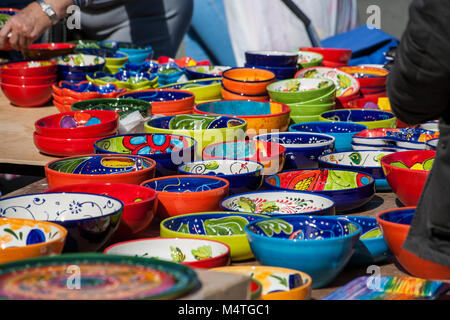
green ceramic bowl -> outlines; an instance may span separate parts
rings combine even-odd
[[[323,113],[319,117],[319,121],[335,121],[352,122],[360,124],[365,125],[370,129],[383,128],[396,128],[397,124],[397,119],[393,113],[385,111],[378,110],[358,109],[344,109],[340,110],[336,110]]]
[[[306,101],[305,101],[294,103],[296,105],[307,105],[326,104],[334,104],[336,100],[336,91],[335,89],[330,92],[318,98]]]
[[[86,79],[91,82],[98,85],[102,85],[110,83],[113,83],[119,87],[117,88],[124,88],[128,90],[138,90],[153,89],[158,87],[158,76],[157,76],[153,79],[150,81],[147,80],[136,83],[132,83],[125,81],[120,81],[117,79],[112,80],[114,81],[107,81],[100,79],[94,79],[92,78],[88,75],[86,75]]]
[[[115,57],[105,57],[106,62],[105,65],[107,66],[120,68],[123,64],[127,62],[129,58],[128,54],[125,53],[120,51],[117,51],[121,57],[113,58]]]
[[[113,98],[109,99],[95,99],[80,101],[75,103],[71,105],[71,111],[88,110],[112,110],[118,113],[121,119],[122,118],[135,111],[139,111],[144,118],[151,115],[151,104],[146,101],[134,99],[124,99]]]
[[[291,119],[294,123],[311,122],[315,122],[319,120],[320,115],[316,115],[300,116],[292,116],[291,114]]]
[[[320,54],[315,52],[303,51],[298,51],[298,60],[297,65],[298,63],[299,70],[310,67],[320,66],[322,63],[323,59],[323,55]]]
[[[275,82],[267,86],[267,90],[272,100],[286,104],[310,101],[327,95],[335,89],[335,85],[331,80],[325,79],[319,79],[300,78],[296,79],[289,79]]]
[[[306,105],[290,106],[291,108],[291,116],[306,116],[319,115],[327,111],[333,110],[335,105],[336,104],[332,103],[330,104],[324,104],[310,105]]]
[[[161,87],[163,89],[176,89],[189,91],[194,93],[196,103],[200,102],[198,101],[221,99],[221,78],[207,78],[205,79],[200,79],[166,85]]]

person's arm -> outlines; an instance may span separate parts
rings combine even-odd
[[[449,0],[414,0],[410,8],[410,20],[396,53],[395,64],[388,77],[387,88],[392,110],[400,120],[408,124],[417,124],[436,119],[446,114],[450,105],[450,5]]]

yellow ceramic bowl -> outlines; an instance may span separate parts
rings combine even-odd
[[[228,266],[226,267],[222,267],[210,269],[210,271],[225,272],[232,273],[245,274],[249,275],[253,274],[253,277],[263,285],[261,300],[310,300],[312,280],[310,276],[303,272],[296,270],[284,268],[267,266]],[[299,274],[302,279],[302,285],[287,291],[282,291],[263,294],[268,291],[269,291],[272,285],[277,279],[270,276],[274,274]]]
[[[378,110],[356,109],[344,109],[340,110],[329,111],[322,113],[319,117],[319,121],[335,121],[352,122],[360,124],[365,125],[370,129],[383,128],[396,128],[397,124],[397,119],[393,113],[385,111]]]
[[[167,89],[176,89],[189,91],[194,93],[196,103],[199,103],[199,101],[212,100],[221,98],[221,78],[208,78],[204,79],[198,79],[180,83],[176,83],[163,86],[160,88]]]

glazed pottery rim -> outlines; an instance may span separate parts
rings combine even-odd
[[[141,156],[136,155],[120,154],[87,154],[83,155],[72,156],[61,158],[53,160],[45,165],[45,170],[47,170],[58,174],[59,175],[74,177],[74,176],[81,177],[79,176],[100,177],[110,176],[114,177],[128,175],[126,176],[134,175],[138,173],[153,171],[156,167],[156,163],[153,159]],[[109,156],[116,157],[120,156],[121,157],[137,157],[145,161],[149,161],[152,165],[150,167],[135,171],[107,174],[91,174],[73,173],[69,173],[63,172],[50,168],[49,166],[59,161],[63,161],[74,158],[87,157],[91,157],[93,156],[107,157]]]
[[[33,244],[21,246],[8,247],[4,249],[0,247],[0,254],[7,253],[13,251],[19,251],[26,247],[27,248],[36,248],[49,245],[52,245],[58,242],[63,241],[67,238],[68,232],[66,228],[61,225],[51,221],[41,220],[35,220],[18,218],[6,217],[0,217],[0,221],[10,220],[14,222],[29,221],[27,222],[33,221],[35,228],[38,223],[42,223],[57,228],[61,234],[57,238]]]
[[[255,94],[240,93],[232,91],[227,88],[221,82],[221,89],[224,90],[224,91],[234,95],[238,95],[244,97],[249,97],[253,98],[260,97],[267,97],[268,95],[267,93],[255,95]],[[228,100],[222,99],[226,101],[230,101],[232,100]],[[234,100],[236,100],[235,98]],[[247,101],[249,101],[248,99]]]
[[[297,77],[299,74],[312,69],[320,69],[322,70],[327,69],[331,69],[340,72],[344,73],[349,76],[352,80],[352,82],[356,84],[356,86],[354,91],[355,92],[349,95],[343,96],[340,97],[347,97],[351,96],[351,95],[359,92],[360,90],[360,84],[357,78],[353,76],[353,75],[346,72],[337,67],[316,66],[311,66],[313,67],[308,67],[300,70],[295,74],[294,78],[298,78]],[[326,78],[324,79],[328,79],[330,78]]]
[[[184,191],[159,191],[155,189],[154,190],[158,193],[158,197],[166,194],[175,195],[183,195],[187,194],[188,196],[193,195],[200,195],[205,196],[211,193],[215,194],[218,191],[225,190],[229,189],[229,180],[225,179],[218,176],[200,175],[172,175],[168,176],[164,176],[146,180],[139,184],[142,186],[153,189],[153,188],[145,185],[147,184],[156,181],[171,179],[182,179],[197,178],[215,180],[219,180],[225,183],[225,185],[212,189],[208,190],[198,191],[192,191],[188,192]]]
[[[157,127],[149,124],[150,122],[158,120],[165,118],[164,120],[168,120],[171,118],[178,116],[184,116],[184,113],[179,115],[172,115],[151,119],[145,122],[144,126],[158,130],[170,131],[172,134],[176,134],[180,135],[179,133],[188,131],[189,132],[198,132],[207,133],[216,132],[220,132],[224,130],[238,130],[243,128],[247,126],[247,121],[244,119],[236,117],[225,116],[221,115],[218,117],[228,118],[228,120],[237,120],[241,124],[231,127],[216,128],[204,129],[174,129]],[[195,114],[185,114],[188,116],[195,116]],[[208,116],[214,116],[213,114]],[[164,133],[162,132],[156,132],[159,133]]]
[[[202,74],[207,74],[211,75],[216,73],[211,73],[213,74],[197,71],[198,66],[199,67],[205,67],[222,68],[228,68],[227,71],[230,67],[231,69],[231,66],[219,65],[208,65],[204,66],[200,65],[197,65],[193,66],[189,66],[185,67],[185,71],[186,70],[190,72]],[[220,71],[218,72],[222,72],[224,71]]]
[[[181,262],[181,264],[188,265],[192,265],[192,267],[199,263],[209,262],[223,258],[230,255],[231,250],[228,244],[221,242],[216,240],[210,239],[188,237],[182,238],[184,237],[160,237],[159,237],[134,239],[118,242],[110,245],[103,250],[103,254],[107,254],[111,249],[125,245],[137,243],[141,242],[154,241],[166,241],[164,240],[173,241],[171,240],[190,241],[212,242],[216,244],[225,248],[226,250],[225,252],[219,255],[209,258],[199,260],[195,261]]]
[[[316,241],[325,242],[340,241],[350,239],[358,235],[358,240],[363,228],[359,224],[347,221],[348,223],[353,225],[357,227],[357,230],[353,232],[343,236],[334,236],[330,238],[314,239],[294,239],[273,237],[265,236],[258,234],[248,228],[258,223],[264,221],[264,222],[273,220],[296,219],[301,218],[301,220],[314,219],[319,220],[324,219],[328,219],[338,221],[344,221],[338,219],[338,216],[327,216],[305,215],[289,215],[287,216],[282,216],[272,217],[260,220],[253,221],[245,225],[245,229],[246,233],[251,235],[260,239],[270,239],[270,241],[276,241],[282,243],[298,243],[305,244],[311,243]]]
[[[121,99],[116,97],[117,98],[97,98],[78,101],[72,104],[71,109],[74,104],[76,108],[79,105],[83,105],[91,103],[95,106],[99,104],[103,104],[104,103],[109,105],[109,102],[113,103],[117,103],[116,109],[117,108],[121,108],[120,103],[123,102],[129,102],[138,104],[131,107],[129,106],[126,107],[135,109],[133,108],[139,109],[140,107],[144,107],[151,108],[151,103],[147,101],[143,100],[129,98],[125,99]],[[80,109],[80,111],[83,110],[101,110],[99,109]],[[71,110],[74,111],[79,111],[77,110]]]
[[[92,85],[96,87],[96,88],[105,87],[113,87],[114,91],[106,93],[99,93],[102,94],[109,94],[118,92],[120,94],[118,95],[128,92],[123,88],[119,88],[116,83],[96,84],[87,80],[85,80],[77,82],[72,82],[68,80],[62,80],[57,83],[53,85],[60,90],[67,90],[76,94],[77,95],[81,95],[93,93],[97,93],[99,91],[85,91],[81,92],[68,88],[63,88],[62,85],[75,86],[79,86],[87,84],[88,85]],[[92,100],[94,99],[90,99],[88,100]],[[80,101],[84,101],[86,100],[82,100]]]
[[[382,217],[386,214],[399,211],[411,210],[412,209],[416,210],[417,206],[408,206],[404,207],[399,207],[381,211],[376,216],[377,221],[380,226],[380,229],[383,230],[381,224],[385,224],[391,227],[393,227],[407,231],[410,229],[410,225],[397,223],[386,220]]]
[[[76,48],[76,44],[74,44],[66,42],[52,42],[50,43],[38,43],[32,44],[25,49],[26,50],[28,51],[33,50],[45,50],[54,51],[61,50],[74,49]],[[58,48],[51,48],[55,46],[56,45],[58,45]]]
[[[279,94],[293,95],[293,94],[297,95],[300,94],[308,93],[316,91],[322,91],[326,93],[322,95],[313,99],[307,100],[309,101],[318,99],[336,90],[335,85],[333,81],[327,78],[294,78],[296,77],[277,81],[272,83],[267,86],[267,91],[270,92],[275,92]],[[309,90],[299,91],[289,91],[273,90],[272,88],[275,84],[283,82],[294,81],[292,80],[296,81],[300,81],[300,82],[304,80],[306,81],[313,80],[322,80],[328,82],[327,86],[321,88],[317,88]],[[314,68],[316,67],[311,67]],[[306,69],[301,69],[304,70]]]
[[[293,52],[294,51],[287,51],[269,50],[249,50],[245,51],[245,54],[255,55],[269,57],[273,56],[280,57],[293,57],[298,56],[298,54]],[[275,54],[277,53],[283,53],[281,54]]]
[[[56,62],[51,60],[32,60],[28,61],[21,61],[9,63],[0,66],[0,70],[5,69],[22,70],[27,69],[33,69],[46,68],[54,66],[57,66]],[[34,67],[30,67],[29,64],[32,63],[46,63],[45,65],[41,65]],[[25,65],[22,67],[15,67],[15,65],[23,65],[21,64]]]
[[[242,100],[220,100],[216,101],[208,102],[203,102],[198,104],[194,106],[193,110],[199,114],[212,115],[222,115],[232,117],[236,117],[245,120],[245,118],[267,118],[281,116],[287,114],[291,112],[291,108],[287,104],[279,102],[272,101],[266,100],[262,101]],[[198,109],[197,107],[206,104],[212,104],[218,102],[223,102],[235,102],[244,103],[251,102],[275,104],[278,104],[282,106],[282,111],[278,113],[271,114],[251,115],[238,115],[222,114],[210,112],[203,111]]]
[[[279,159],[281,155],[286,154],[287,148],[282,145],[278,143],[264,141],[248,140],[236,140],[234,141],[227,141],[214,143],[207,146],[202,149],[202,155],[207,154],[210,158],[205,160],[223,159],[236,160],[249,160],[253,157],[234,158],[225,156],[216,156],[209,154],[211,153],[206,153],[207,148],[209,152],[209,150],[215,148],[220,145],[224,145],[230,143],[249,143],[251,142],[256,144],[257,142],[265,144],[269,144],[269,148],[271,144],[278,145],[279,147],[275,154],[271,154],[270,156],[265,156],[259,157],[261,161],[265,161],[273,159]]]
[[[184,163],[179,165],[178,167],[178,171],[184,173],[182,174],[186,174],[191,175],[191,173],[182,169],[184,166],[193,164],[198,163],[203,163],[213,161],[230,161],[251,162],[258,165],[259,165],[259,169],[245,173],[234,174],[218,175],[216,176],[222,177],[226,177],[230,176],[235,177],[250,175],[253,175],[258,172],[260,172],[261,176],[264,169],[264,165],[259,162],[253,160],[231,159],[207,159],[205,160],[200,160]]]
[[[53,58],[57,64],[58,66],[62,66],[72,68],[77,68],[92,67],[104,65],[106,63],[106,59],[103,57],[90,54],[78,53],[73,53],[66,55]],[[58,59],[62,59],[63,57],[72,56],[79,56],[77,55],[81,55],[89,57],[93,57],[92,59],[98,58],[100,62],[95,64],[89,65],[77,66],[79,65],[73,65],[65,63],[58,63]]]
[[[287,153],[291,149],[303,149],[308,148],[315,149],[327,147],[336,142],[336,140],[334,136],[327,134],[318,133],[312,132],[280,132],[276,133],[269,133],[257,135],[253,137],[253,140],[258,141],[268,141],[266,140],[260,140],[256,137],[263,137],[280,135],[290,134],[299,136],[300,135],[321,136],[328,140],[324,142],[319,142],[308,144],[309,143],[301,144],[290,144],[278,142],[275,142],[285,147]]]
[[[366,220],[371,220],[375,222],[380,230],[381,232],[381,227],[379,223],[376,218],[376,217],[365,216],[351,215],[338,215],[340,216],[335,216],[342,219],[343,220],[345,220],[347,218],[354,218]],[[380,239],[384,240],[384,236],[380,236],[382,237],[369,238],[363,239],[359,239],[359,241],[361,241],[364,243],[370,243],[380,241]],[[352,221],[351,222],[355,224],[359,224],[359,223]],[[362,226],[361,225],[361,230],[364,230],[362,228]],[[362,235],[362,231],[361,231],[361,235],[360,236]]]
[[[273,81],[276,79],[276,75],[272,72],[266,69],[260,69],[256,67],[234,67],[223,71],[222,76],[222,78],[224,78],[227,80],[235,82],[253,84],[262,84],[268,82]],[[243,69],[256,70],[260,70],[265,71],[273,75],[271,78],[264,80],[255,80],[249,81],[251,80],[245,81],[247,80],[241,80],[233,78],[227,77],[225,73],[236,70],[241,70]]]
[[[330,165],[337,166],[345,168],[356,168],[377,169],[381,168],[381,157],[380,160],[380,166],[363,166],[359,165],[357,166],[345,165],[337,163],[331,163],[324,160],[322,160],[322,158],[327,156],[347,153],[345,154],[358,153],[363,153],[367,152],[374,153],[388,153],[385,155],[388,155],[396,152],[393,151],[375,150],[353,150],[349,151],[346,151],[334,152],[327,154],[322,155],[318,157],[318,162],[326,165]]]
[[[22,84],[20,85],[1,82],[0,85],[3,86],[12,88],[29,89],[36,89],[40,88],[41,89],[51,87],[55,84],[53,83],[38,85],[26,85]]]
[[[50,136],[39,134],[35,131],[33,133],[33,137],[37,139],[42,139],[39,141],[43,142],[44,141],[56,143],[64,143],[68,142],[75,143],[82,143],[92,141],[96,141],[96,139],[100,139],[107,138],[114,136],[114,134],[110,134],[105,136],[84,138],[63,138]],[[73,155],[73,156],[77,156],[80,155],[81,157],[81,154]]]
[[[370,186],[375,184],[375,180],[371,174],[356,170],[350,170],[334,168],[315,168],[311,169],[298,169],[288,170],[282,171],[276,174],[272,175],[269,176],[264,179],[264,183],[278,190],[295,191],[292,189],[281,187],[276,186],[267,182],[267,180],[271,178],[280,174],[298,171],[306,172],[315,170],[318,171],[330,171],[328,170],[335,171],[339,171],[354,172],[371,178],[372,181],[369,184],[354,188],[343,189],[339,190],[320,190],[314,191],[315,193],[330,192],[334,193],[337,192],[345,192],[357,190],[361,188],[369,187]],[[302,190],[298,190],[298,192],[303,192]]]
[[[365,123],[371,123],[385,121],[392,121],[396,119],[396,117],[394,113],[388,111],[380,110],[358,109],[339,109],[337,110],[327,111],[319,115],[319,117],[324,119],[327,121],[335,121],[337,120],[330,120],[324,116],[326,113],[330,113],[335,112],[333,113],[349,112],[349,116],[351,116],[351,113],[355,112],[370,113],[385,114],[390,116],[390,118],[386,119],[371,120],[357,121],[358,122],[352,121],[337,121],[339,122],[347,122],[360,123],[358,124]]]
[[[398,172],[410,173],[413,172],[423,174],[427,174],[432,170],[416,170],[409,168],[404,168],[391,165],[392,161],[388,163],[386,158],[390,157],[394,154],[402,153],[405,152],[417,154],[424,153],[430,154],[434,153],[434,156],[432,156],[425,160],[424,161],[432,159],[435,159],[436,154],[436,150],[429,150],[423,149],[425,150],[406,150],[394,152],[390,154],[386,155],[380,159],[380,164],[385,167],[390,169],[395,168],[394,170]]]
[[[177,83],[173,83],[169,84],[159,87],[161,89],[171,89],[171,87],[180,86],[191,84],[194,84],[200,82],[207,81],[209,81],[214,82],[206,85],[202,85],[198,87],[192,88],[188,88],[190,89],[207,88],[220,85],[221,83],[221,78],[216,77],[212,78],[203,78],[185,81]],[[190,90],[185,90],[188,91]]]
[[[130,95],[138,93],[155,92],[175,92],[184,93],[189,96],[178,99],[159,101],[149,101],[143,100],[144,101],[148,102],[152,104],[161,104],[169,102],[184,101],[184,100],[195,99],[195,94],[187,90],[171,89],[155,88],[157,89],[148,89],[142,90],[136,89],[138,90],[125,91],[121,93],[117,96],[117,98],[126,99],[133,98],[131,99],[137,100],[141,100],[143,99],[139,99],[132,97],[127,97],[127,95]]]
[[[314,125],[326,124],[330,123],[340,125],[344,124],[344,127],[350,127],[350,126],[354,127],[358,127],[358,126],[362,127],[362,130],[357,131],[343,132],[332,132],[324,133],[329,135],[334,134],[354,134],[369,128],[366,125],[358,123],[353,122],[335,121],[315,121],[311,122],[305,122],[293,124],[289,126],[289,132],[309,132],[307,131],[291,131],[292,129],[294,130],[298,130],[293,127],[297,126]]]
[[[349,69],[355,68],[353,69],[363,70],[360,72],[353,72],[355,73],[359,73],[372,75],[376,78],[387,78],[389,71],[383,68],[375,67],[368,67],[357,65],[359,66],[347,66],[339,67],[340,70],[350,74],[354,74],[344,70]],[[374,70],[381,71],[386,74],[383,75],[375,75],[372,73],[368,73],[363,71],[365,70]]]

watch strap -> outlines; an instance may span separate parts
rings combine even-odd
[[[54,9],[53,9],[51,5],[48,4],[41,0],[36,0],[36,1],[41,7],[44,13],[51,19],[53,24],[56,24],[59,20]]]

